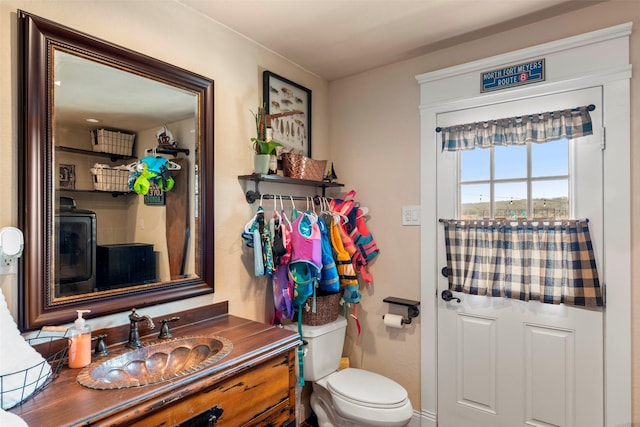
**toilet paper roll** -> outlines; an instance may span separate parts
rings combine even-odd
[[[403,317],[399,315],[386,313],[384,316],[384,322],[385,326],[392,328],[403,328]]]

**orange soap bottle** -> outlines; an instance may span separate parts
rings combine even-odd
[[[68,355],[68,364],[69,368],[83,368],[91,363],[91,329],[81,314],[90,312],[90,310],[77,310],[78,316],[73,327],[70,328],[70,345]]]

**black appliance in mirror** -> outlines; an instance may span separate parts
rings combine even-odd
[[[72,199],[64,198],[59,210],[55,216],[55,229],[58,230],[55,244],[57,256],[55,260],[55,284],[59,287],[56,291],[59,295],[64,296],[74,295],[78,293],[84,293],[93,292],[96,287],[96,215],[94,211],[76,209]]]

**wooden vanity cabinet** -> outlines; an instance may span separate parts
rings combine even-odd
[[[173,336],[220,336],[231,341],[234,346],[230,354],[214,365],[184,376],[147,386],[107,390],[95,390],[81,386],[76,380],[79,370],[63,368],[59,377],[39,393],[10,411],[21,417],[30,427],[51,426],[59,427],[82,426],[121,427],[127,426],[162,427],[180,426],[185,427],[220,426],[295,427],[296,350],[301,343],[297,334],[290,330],[228,315],[226,303],[217,304],[166,315],[181,317],[172,325]],[[96,331],[96,335],[107,332],[110,338],[118,342],[128,336],[128,324],[106,330]],[[114,354],[124,346],[116,344],[109,348]],[[155,336],[145,336],[142,342],[155,340]],[[94,363],[100,363],[102,359],[94,357]]]
[[[214,425],[235,427],[246,426],[284,426],[290,423],[294,424],[295,410],[295,384],[294,365],[295,355],[293,349],[286,354],[274,357],[244,372],[231,377],[207,389],[150,414],[146,414],[140,419],[128,425],[141,427],[164,426],[181,426],[185,427]],[[212,414],[222,409],[220,416]]]

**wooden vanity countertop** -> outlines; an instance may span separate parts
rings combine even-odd
[[[30,427],[47,426],[112,425],[109,419],[120,418],[120,414],[129,413],[138,415],[150,412],[204,390],[233,375],[249,370],[254,366],[275,356],[296,348],[300,343],[298,336],[295,332],[287,329],[241,318],[232,315],[225,314],[190,324],[171,327],[173,337],[210,335],[223,337],[229,339],[233,345],[231,353],[220,361],[197,372],[157,384],[114,390],[95,390],[84,387],[77,383],[76,378],[81,369],[71,369],[65,366],[58,377],[50,385],[18,407],[8,410],[21,417]],[[157,326],[153,334],[142,338],[143,343],[156,340],[159,328]],[[102,356],[92,355],[92,362],[109,359],[112,355]],[[109,347],[109,351],[114,352],[122,347],[122,343],[114,347]],[[141,325],[141,334],[146,331]]]

